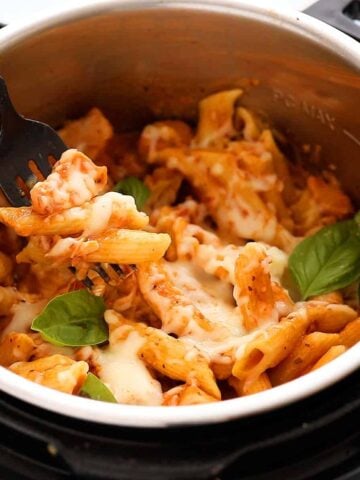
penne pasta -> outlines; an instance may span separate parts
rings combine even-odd
[[[164,400],[163,405],[169,406],[188,405],[195,405],[215,402],[219,400],[209,395],[205,392],[195,385],[190,384],[190,385],[185,384],[181,386],[176,387],[170,390],[164,394]]]
[[[9,369],[13,372],[27,379],[53,389],[67,393],[73,394],[78,392],[85,380],[88,369],[88,364],[83,361],[75,361],[64,355],[57,354],[28,362],[17,362],[10,365]]]
[[[234,297],[242,314],[244,325],[247,331],[250,331],[262,324],[278,320],[278,313],[275,307],[275,298],[270,275],[268,267],[266,263],[266,256],[263,248],[254,242],[246,245],[237,258],[235,268],[235,280]]]
[[[349,306],[341,304],[326,304],[322,302],[309,302],[307,305],[307,310],[314,330],[327,333],[336,333],[343,329],[346,325],[357,317],[357,312]]]
[[[313,366],[330,348],[336,345],[341,341],[339,335],[319,332],[313,332],[303,337],[298,344],[280,364],[273,368],[269,375],[272,385],[276,386],[296,378]]]
[[[113,130],[112,126],[99,109],[93,107],[85,116],[78,120],[74,120],[69,122],[58,132],[65,144],[69,146],[69,148],[75,148],[80,150],[91,158],[96,158],[108,141],[113,135]]]
[[[140,229],[144,228],[148,223],[148,217],[143,213],[137,211],[134,200],[132,197],[119,194],[115,192],[110,192],[106,194],[95,198],[85,203],[80,207],[73,207],[60,213],[55,213],[45,217],[33,211],[32,207],[8,208],[0,208],[0,221],[6,225],[14,229],[17,234],[22,236],[39,235],[60,235],[65,236],[77,234],[84,232],[88,235],[92,235],[99,230],[102,231],[104,227],[109,228],[117,228]]]
[[[123,230],[109,230],[105,235],[97,237],[98,248],[93,252],[83,256],[83,259],[88,262],[120,263],[125,264],[135,264],[156,261],[163,257],[170,244],[170,237],[166,234],[158,234],[149,232],[121,229]]]
[[[187,382],[193,381],[202,389],[207,393],[217,399],[221,399],[221,394],[208,363],[199,353],[194,350],[187,351],[186,346],[179,340],[173,338],[157,329],[153,331],[147,331],[145,344],[139,349],[139,356],[144,360],[146,364],[170,378]]]
[[[200,102],[197,126],[178,120],[159,120],[145,126],[141,132],[117,133],[101,111],[94,107],[83,117],[65,124],[59,134],[72,149],[65,151],[46,179],[37,171],[39,180],[30,191],[31,207],[0,208],[0,307],[0,365],[32,381],[77,396],[87,376],[86,393],[91,398],[134,405],[169,406],[199,405],[263,392],[322,367],[360,341],[357,270],[358,251],[357,220],[350,200],[331,173],[306,171],[302,162],[289,162],[286,157],[287,139],[258,114],[240,105],[241,88],[211,94]],[[310,146],[304,146],[299,155],[310,153]],[[325,226],[330,226],[312,238],[307,238]]]
[[[233,121],[236,103],[242,94],[241,88],[218,93],[207,97],[199,103],[199,120],[196,135],[193,142],[196,147],[205,148],[217,146],[222,146],[223,140],[235,134],[235,129]]]
[[[107,172],[106,167],[98,167],[86,156],[82,153],[76,150],[67,150],[62,155],[59,161],[54,165],[52,173],[43,181],[36,183],[30,192],[33,211],[39,214],[47,215],[63,211],[74,206],[81,205],[85,202],[90,200],[104,190],[107,180]]]
[[[346,351],[346,347],[343,345],[337,345],[331,347],[312,367],[310,371],[312,371],[316,370],[324,365],[328,363],[342,354]]]
[[[7,367],[16,362],[21,362],[26,361],[30,358],[33,353],[35,349],[35,345],[31,337],[24,333],[10,332],[5,335],[2,340],[0,344],[0,365],[6,367]]]
[[[344,329],[340,331],[339,335],[340,337],[340,342],[338,342],[348,348],[352,347],[354,345],[358,342],[360,341],[360,317],[346,325]]]
[[[2,316],[11,314],[11,310],[14,304],[15,305],[19,300],[19,295],[15,288],[13,287],[4,287],[0,286],[0,315],[3,315]]]
[[[262,373],[257,379],[250,383],[243,382],[237,378],[232,375],[228,380],[229,385],[235,389],[237,396],[245,396],[250,395],[264,391],[272,388],[270,380],[266,373]]]
[[[277,221],[274,215],[251,185],[246,175],[237,165],[236,156],[230,152],[217,152],[209,150],[196,150],[188,151],[181,149],[169,148],[159,152],[154,158],[154,162],[165,165],[169,168],[178,170],[191,182],[216,222],[222,234],[232,234],[238,238],[260,240],[267,242],[273,241],[277,234]],[[251,223],[245,220],[250,217],[253,219]]]
[[[144,340],[138,350],[138,357],[144,361],[148,366],[172,379],[196,384],[209,395],[218,399],[221,399],[221,394],[207,360],[202,356],[198,350],[194,348],[190,348],[181,341],[170,336],[159,329],[148,327],[144,324],[140,323],[132,322],[114,312],[112,313],[118,320],[120,327],[124,325],[130,329],[126,333],[133,330],[139,333]],[[117,332],[113,331],[113,338]]]
[[[186,123],[175,120],[171,120],[169,121],[163,121],[155,122],[145,127],[142,132],[139,141],[138,150],[141,157],[148,159],[152,159],[156,152],[171,147],[184,147],[189,146],[192,138],[192,133],[190,128]]]
[[[287,357],[304,334],[309,324],[309,319],[304,308],[291,314],[276,324],[269,327],[264,331],[259,333],[254,339],[250,341],[237,353],[235,362],[232,371],[233,376],[234,376],[243,382],[245,386],[249,385],[258,379],[260,375],[270,368],[274,367]]]
[[[147,301],[161,320],[163,330],[169,333],[173,333],[179,336],[190,335],[196,335],[201,338],[217,338],[217,339],[229,337],[230,332],[225,325],[217,324],[206,318],[190,299],[186,297],[179,288],[178,289],[171,279],[165,262],[159,261],[140,265],[138,269],[138,278],[140,290]]]
[[[11,278],[10,278],[13,268],[13,263],[10,257],[2,252],[0,252],[0,284],[7,283],[7,284],[11,283]]]

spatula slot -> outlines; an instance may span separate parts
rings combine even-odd
[[[29,160],[28,165],[29,168],[32,172],[38,181],[42,181],[46,178],[45,177],[37,165],[34,160]]]
[[[17,176],[15,180],[15,182],[20,192],[20,195],[29,199],[30,197],[30,191],[31,187],[29,187],[25,181],[19,176]]]

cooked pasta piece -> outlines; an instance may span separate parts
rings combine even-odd
[[[28,362],[17,362],[10,365],[9,369],[13,372],[27,379],[53,389],[63,392],[72,394],[78,392],[85,380],[88,369],[88,364],[82,360],[77,362],[64,355],[57,354]]]
[[[174,388],[168,391],[164,395],[164,400],[163,405],[169,406],[188,405],[194,405],[201,404],[210,403],[218,401],[218,399],[208,394],[202,390],[197,386],[192,384],[188,385],[186,384]]]
[[[193,141],[194,145],[200,148],[216,147],[223,146],[224,140],[228,139],[236,133],[233,121],[236,102],[242,94],[242,89],[235,89],[217,93],[207,97],[199,103],[199,120],[196,135]]]
[[[217,362],[215,356],[215,360],[211,362],[210,366],[217,380],[224,380],[228,379],[232,374],[232,369],[234,364],[234,360],[233,358],[235,354],[236,346],[235,344],[234,348],[230,348],[228,352],[223,352],[228,354],[228,356],[223,355],[223,358],[228,359],[226,362]],[[200,347],[201,350],[201,344]]]
[[[140,155],[151,160],[155,153],[165,148],[174,147],[185,147],[189,145],[191,141],[192,135],[191,128],[185,123],[177,120],[171,121],[160,121],[149,125],[144,128],[141,134],[138,147]]]
[[[307,187],[302,193],[298,201],[291,206],[291,208],[295,222],[295,233],[299,235],[304,235],[313,233],[325,225],[330,224],[347,217],[351,214],[353,210],[350,199],[341,191],[338,184],[333,177],[329,177],[327,181],[318,176],[309,176],[307,180]]]
[[[252,112],[247,109],[243,107],[237,107],[235,113],[236,121],[240,121],[243,123],[243,127],[242,131],[245,140],[251,142],[257,141],[259,139],[261,131],[259,123]]]
[[[201,354],[196,348],[192,348],[185,344],[179,339],[175,339],[159,329],[151,327],[148,327],[144,324],[130,321],[114,311],[111,311],[106,314],[107,318],[115,316],[118,320],[121,328],[121,325],[128,327],[129,331],[135,331],[141,336],[143,340],[139,346],[138,355],[148,366],[172,379],[179,380],[186,382],[195,382],[203,391],[220,400],[221,394],[207,360]],[[117,334],[114,330],[113,337]]]
[[[111,337],[109,346],[96,352],[93,359],[96,372],[102,381],[108,384],[118,402],[128,404],[151,405],[161,405],[163,398],[161,386],[159,382],[153,377],[143,361],[139,358],[138,353],[141,346],[145,340],[143,336],[135,329],[127,328],[121,332],[115,331]],[[105,316],[108,320],[109,315]]]
[[[341,341],[338,334],[334,334],[318,332],[314,332],[305,336],[300,340],[299,344],[295,346],[286,358],[270,372],[270,379],[273,386],[278,385],[294,379],[298,377],[310,368],[332,347],[336,345]]]
[[[311,298],[310,300],[316,302],[325,302],[329,304],[343,304],[344,300],[342,295],[340,291],[336,291],[332,292],[312,297]]]
[[[338,183],[333,176],[328,177],[328,181],[326,181],[320,177],[311,176],[308,178],[307,185],[309,190],[319,210],[320,215],[324,218],[329,216],[332,222],[344,218],[352,213],[353,209],[349,197],[342,192]]]
[[[195,349],[189,350],[181,341],[170,336],[158,329],[152,329],[148,327],[145,344],[140,348],[139,356],[150,366],[156,370],[175,380],[190,381],[194,382],[209,395],[217,399],[221,399],[221,393],[215,381],[214,376],[205,358]]]
[[[104,190],[107,180],[107,176],[106,167],[97,167],[87,156],[76,150],[67,150],[62,155],[60,159],[53,167],[53,171],[44,181],[36,183],[30,192],[33,211],[39,214],[47,215],[62,211],[75,206],[81,205],[85,202],[90,200]]]
[[[66,124],[65,127],[58,131],[60,136],[66,145],[70,148],[74,148],[79,150],[91,158],[95,159],[113,135],[113,130],[112,126],[99,109],[93,107],[86,115],[78,120],[71,121]]]
[[[168,333],[173,333],[179,336],[187,336],[194,337],[198,339],[212,339],[221,340],[231,336],[231,331],[224,321],[214,322],[208,319],[186,294],[195,289],[192,286],[184,291],[177,287],[173,279],[171,279],[171,262],[160,261],[151,263],[140,265],[138,271],[139,287],[146,300],[151,306],[162,322],[162,329]],[[234,324],[241,328],[241,317],[235,312]]]
[[[255,337],[237,351],[236,360],[232,372],[235,377],[244,382],[244,387],[248,387],[258,379],[260,375],[270,368],[273,368],[288,356],[305,332],[309,324],[309,319],[307,315],[306,310],[303,308],[292,313],[278,323],[269,327],[263,331],[260,331]]]
[[[13,263],[10,257],[4,253],[0,251],[0,283],[2,284],[6,283],[7,284],[11,283],[11,275],[13,268]]]
[[[170,237],[166,234],[159,234],[142,231],[121,229],[122,230],[107,230],[106,234],[96,237],[98,248],[92,252],[84,255],[83,259],[88,262],[120,263],[127,264],[134,264],[146,262],[156,261],[163,257],[170,243]],[[81,255],[81,245],[79,251],[75,255]]]
[[[33,341],[30,336],[24,333],[10,332],[5,335],[2,339],[0,345],[0,365],[6,367],[7,367],[16,362],[27,361],[31,356],[35,349],[35,345]]]
[[[238,396],[245,396],[250,395],[264,391],[272,388],[272,386],[268,376],[266,373],[262,373],[255,381],[250,384],[245,383],[232,375],[228,380],[229,385],[233,387],[236,392]]]
[[[54,166],[51,174],[31,189],[32,207],[0,208],[0,325],[2,332],[0,347],[0,364],[30,380],[77,396],[89,369],[106,385],[120,404],[177,406],[203,404],[265,391],[321,367],[360,341],[360,324],[357,285],[300,301],[290,278],[293,264],[288,265],[289,254],[302,239],[323,227],[354,214],[351,202],[332,175],[326,172],[316,176],[306,171],[299,162],[289,162],[285,156],[286,139],[264,119],[239,104],[242,90],[234,89],[213,94],[200,102],[198,124],[193,128],[180,120],[161,120],[148,125],[140,132],[117,133],[99,109],[94,108],[83,118],[67,123],[60,133],[66,144],[79,150],[67,150]],[[45,340],[48,326],[36,333],[31,331],[32,321],[42,313],[37,323],[68,322],[65,335],[70,336],[91,321],[90,332],[98,339],[88,346],[63,347]],[[88,297],[84,284],[95,298],[79,306],[76,299]],[[51,315],[53,305],[59,305],[62,316]],[[82,339],[66,340],[62,344],[78,345]],[[62,327],[56,323],[57,336],[62,337]],[[94,319],[87,310],[93,301]],[[77,316],[82,307],[81,322],[77,323]],[[125,196],[111,189],[130,193]]]
[[[45,217],[34,212],[31,207],[10,208],[0,208],[0,221],[8,226],[12,227],[18,235],[24,236],[37,235],[59,235],[66,236],[85,232],[86,236],[98,234],[107,228],[118,228],[141,229],[145,227],[148,223],[148,218],[145,213],[137,211],[133,197],[114,192],[110,192],[94,198],[80,206],[70,208],[60,213],[54,213]]]
[[[346,325],[344,329],[340,331],[340,339],[339,343],[349,348],[356,344],[358,342],[360,342],[360,317],[359,317]]]
[[[328,333],[336,333],[343,329],[348,323],[356,319],[357,315],[357,312],[347,305],[339,304],[330,304],[312,301],[307,303],[307,311],[312,323],[312,328],[317,331]]]
[[[270,153],[272,158],[272,163],[274,170],[278,178],[282,183],[282,194],[285,204],[291,204],[295,201],[297,197],[297,193],[294,187],[294,181],[291,175],[288,163],[285,157],[281,152],[278,147],[275,141],[272,133],[270,129],[265,129],[260,136],[259,140],[263,145],[266,151]],[[280,207],[284,209],[284,206]]]
[[[172,204],[175,202],[178,192],[183,180],[183,176],[178,171],[160,167],[154,170],[151,175],[146,175],[144,182],[150,190],[151,194],[149,199],[147,200],[146,205],[147,210],[150,211],[163,206]]]
[[[17,291],[14,287],[4,287],[0,286],[0,315],[9,315],[14,304],[15,305],[19,300],[19,295]]]
[[[275,304],[274,293],[272,288],[270,274],[266,262],[266,256],[262,248],[254,243],[249,243],[243,249],[236,261],[235,274],[235,283],[234,296],[242,315],[245,328],[249,331],[259,326],[259,325],[278,321],[278,313],[275,308]]]
[[[346,351],[346,347],[343,345],[335,345],[337,346],[332,346],[320,359],[312,366],[311,371],[317,370],[319,368],[328,363],[342,354]]]
[[[261,240],[269,242],[273,241],[277,235],[277,221],[275,216],[268,208],[257,193],[252,188],[244,172],[237,167],[235,155],[225,152],[216,152],[209,150],[195,150],[185,151],[181,149],[169,149],[161,150],[155,157],[154,162],[164,164],[168,167],[180,171],[192,184],[197,191],[201,199],[215,220],[220,231],[224,234],[229,234],[241,239],[248,239]]]

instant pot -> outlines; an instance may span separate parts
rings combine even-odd
[[[26,116],[59,126],[65,119],[78,116],[94,105],[100,107],[114,124],[124,129],[138,128],[156,118],[180,117],[192,121],[199,99],[214,91],[236,86],[244,88],[243,104],[269,116],[276,128],[284,132],[293,144],[305,144],[322,150],[321,159],[310,165],[315,169],[330,165],[356,203],[360,199],[360,48],[354,39],[359,36],[359,2],[326,0],[309,7],[310,13],[339,28],[343,33],[309,16],[280,8],[267,8],[262,2],[227,0],[143,0],[95,0],[62,8],[14,23],[0,31],[0,74],[5,78],[17,109]],[[287,384],[256,395],[209,405],[182,407],[144,407],[108,404],[71,396],[38,386],[0,367],[0,479],[60,479],[64,478],[154,480],[200,479],[223,480],[232,479],[351,480],[360,479],[360,344],[325,367]]]

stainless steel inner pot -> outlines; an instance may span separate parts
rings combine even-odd
[[[140,127],[155,118],[177,117],[191,120],[196,117],[198,101],[207,94],[227,88],[239,86],[244,88],[243,104],[267,115],[275,127],[300,144],[321,146],[323,163],[335,169],[344,186],[355,197],[360,200],[360,47],[355,41],[332,28],[305,15],[290,12],[270,10],[251,0],[179,1],[143,0],[95,0],[89,5],[66,7],[37,19],[15,24],[0,31],[0,73],[6,80],[17,108],[26,116],[46,121],[57,127],[66,119],[80,115],[92,106],[99,106],[122,131]],[[147,427],[207,423],[225,421],[282,406],[311,394],[335,382],[360,366],[360,343],[327,366],[293,381],[254,396],[199,406],[160,408],[108,404],[104,410],[102,403],[63,394],[27,381],[0,367],[0,388],[10,394],[47,409],[79,418],[111,424]]]
[[[0,73],[6,78],[17,107],[25,115],[59,125],[66,119],[82,114],[91,106],[99,106],[120,129],[127,130],[141,126],[155,117],[195,118],[198,100],[212,92],[241,85],[244,89],[243,104],[267,115],[275,126],[300,144],[321,145],[323,163],[338,169],[340,179],[352,196],[360,198],[360,46],[342,34],[308,17],[294,14],[286,17],[251,2],[234,1],[216,2],[197,1],[98,1],[87,7],[70,9],[41,22],[11,27],[4,33],[0,46]]]

